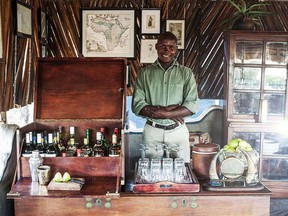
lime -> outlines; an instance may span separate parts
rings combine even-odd
[[[67,172],[65,172],[63,176],[63,181],[66,182],[70,181],[71,179],[71,177],[69,173]]]
[[[53,180],[56,182],[61,182],[63,180],[62,175],[60,172],[57,172],[54,177]]]
[[[238,146],[239,139],[233,139],[229,141],[228,144],[229,147],[236,149]]]

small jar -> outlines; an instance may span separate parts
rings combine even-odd
[[[195,174],[197,178],[202,179],[209,179],[209,173],[210,165],[215,154],[219,151],[220,147],[218,144],[210,143],[204,144],[206,143],[198,143],[200,144],[195,144],[192,149],[192,166]]]
[[[41,165],[43,164],[43,159],[40,155],[39,151],[37,150],[33,150],[32,153],[32,155],[29,160],[30,173],[31,173],[32,182],[38,182],[38,173],[37,168]]]

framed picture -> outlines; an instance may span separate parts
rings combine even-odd
[[[47,50],[46,45],[42,45],[41,48],[41,57],[46,57],[47,55]]]
[[[84,57],[118,57],[135,58],[135,10],[133,9],[81,9],[81,22],[82,26],[81,43],[82,53]]]
[[[16,2],[16,17],[17,15],[16,22],[16,33],[18,36],[29,37],[32,35],[32,10],[29,6],[24,4],[21,2]]]
[[[39,9],[38,12],[38,25],[39,39],[43,41],[46,41],[47,35],[47,18],[46,14],[43,10]]]
[[[185,20],[167,20],[166,23],[166,31],[170,31],[171,32],[177,37],[177,41],[178,49],[184,49],[185,35]]]
[[[157,55],[157,51],[155,47],[156,42],[157,44],[157,39],[141,39],[141,44],[140,59],[140,63],[154,63],[158,56]]]
[[[3,41],[2,37],[3,39],[2,35],[3,33],[2,32],[2,28],[1,13],[1,9],[0,11],[0,63],[3,59]]]
[[[161,11],[160,9],[142,9],[141,18],[141,33],[144,34],[159,34],[160,32]]]

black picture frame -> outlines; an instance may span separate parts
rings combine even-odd
[[[141,64],[148,63],[154,63],[157,59],[158,58],[157,51],[155,47],[156,43],[157,43],[157,39],[141,39],[140,59],[140,61]]]
[[[45,11],[39,8],[37,12],[38,28],[38,34],[39,40],[41,44],[46,44],[46,42],[48,35],[48,22],[47,15]]]
[[[32,7],[22,2],[18,1],[16,1],[15,4],[15,10],[16,14],[15,19],[15,24],[16,28],[15,29],[15,33],[17,36],[24,37],[32,37],[33,27],[32,23],[33,23],[32,9],[33,9]]]
[[[168,19],[167,21],[166,19],[166,31],[169,31],[173,33],[177,38],[177,43],[178,49],[184,49],[185,47],[185,20],[183,19],[172,20]]]
[[[41,56],[42,58],[47,57],[47,45],[46,44],[42,44],[41,47]]]
[[[135,58],[135,41],[136,37],[135,30],[136,18],[135,13],[135,9],[125,9],[97,8],[93,9],[87,8],[81,8],[81,50],[83,57],[112,57]]]
[[[2,24],[1,13],[1,9],[0,11],[0,62],[3,62],[4,60],[4,54],[3,41],[3,37]]]
[[[161,9],[159,8],[144,8],[146,9],[141,9],[141,34],[160,34],[161,22]]]

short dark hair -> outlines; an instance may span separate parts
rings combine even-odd
[[[176,37],[172,32],[168,31],[166,32],[165,32],[161,34],[160,35],[157,41],[158,42],[164,40],[172,40],[176,42],[177,42],[177,38]]]

